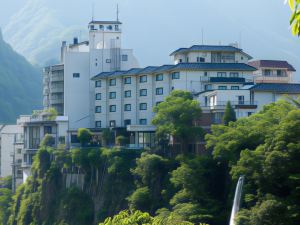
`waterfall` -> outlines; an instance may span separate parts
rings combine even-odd
[[[229,225],[235,225],[235,221],[236,215],[238,212],[240,208],[241,199],[242,191],[244,180],[244,176],[241,176],[238,181],[236,188],[233,204],[230,220],[230,221]]]

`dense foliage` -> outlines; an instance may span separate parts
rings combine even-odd
[[[293,35],[295,35],[300,36],[300,4],[300,0],[288,0],[292,13],[292,15],[290,19],[290,24],[292,27],[292,31]]]
[[[1,30],[0,31],[0,123],[15,123],[17,117],[22,114],[30,114],[32,110],[41,108],[42,104],[42,88],[42,79],[41,72],[32,66],[26,59],[15,52],[13,50],[7,43],[5,43],[2,37]]]
[[[231,122],[235,122],[236,120],[236,115],[235,111],[232,106],[229,100],[226,105],[226,106],[223,118],[223,123],[226,125],[230,124],[228,123]]]
[[[165,101],[161,102],[159,105],[154,108],[156,114],[152,122],[157,128],[156,135],[158,139],[166,139],[168,140],[171,136],[175,139],[181,144],[183,152],[186,152],[188,144],[192,142],[202,134],[202,129],[195,125],[195,121],[200,119],[201,115],[201,109],[198,101],[194,100],[190,92],[178,90],[173,90],[170,95],[166,97]]]
[[[217,126],[213,127],[212,134],[207,136],[208,146],[214,148],[213,155],[218,161],[228,166],[232,180],[236,182],[239,176],[244,175],[246,179],[244,188],[243,201],[244,208],[239,214],[238,219],[238,224],[248,225],[253,224],[257,225],[280,224],[291,225],[300,223],[300,206],[299,208],[300,197],[300,110],[291,104],[285,101],[280,101],[276,103],[268,105],[260,113],[253,115],[249,118],[241,119],[235,123],[231,123],[228,127],[222,126]]]
[[[240,119],[227,125],[216,125],[212,127],[212,132],[206,135],[207,146],[209,150],[206,155],[184,154],[177,157],[155,154],[150,150],[144,152],[122,149],[111,149],[81,148],[68,151],[42,146],[36,155],[33,167],[33,175],[28,179],[27,183],[19,187],[10,204],[10,191],[0,194],[1,220],[5,221],[9,217],[8,225],[48,225],[52,224],[63,225],[92,224],[111,225],[134,224],[164,225],[183,224],[201,224],[220,225],[228,223],[233,200],[234,191],[237,180],[241,175],[245,176],[244,192],[242,198],[242,208],[237,217],[237,224],[242,225],[282,225],[300,224],[300,164],[300,109],[295,105],[286,101],[280,101],[264,107],[262,111],[247,118]],[[11,204],[10,211],[6,209]]]

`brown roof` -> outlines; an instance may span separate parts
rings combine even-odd
[[[259,60],[255,61],[252,61],[248,63],[250,65],[258,69],[263,67],[268,68],[280,68],[287,69],[289,71],[296,71],[295,68],[286,61],[274,60]]]

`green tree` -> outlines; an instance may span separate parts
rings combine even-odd
[[[103,130],[101,135],[102,143],[103,146],[108,146],[112,141],[114,137],[114,133],[108,128],[107,128]]]
[[[120,146],[125,146],[128,140],[125,136],[119,135],[121,136],[117,136],[116,139],[116,144]]]
[[[195,100],[193,98],[190,92],[178,90],[174,90],[164,101],[154,108],[154,111],[156,114],[152,122],[157,128],[156,131],[156,136],[160,139],[167,139],[172,136],[181,143],[182,151],[186,151],[189,143],[195,141],[202,133],[201,127],[196,126],[195,121],[200,119],[201,115],[201,109],[199,103]]]
[[[92,137],[92,133],[89,129],[83,128],[79,128],[77,134],[77,135],[82,147],[85,146],[91,141]]]
[[[53,147],[55,144],[55,138],[49,134],[46,134],[41,142],[40,146],[42,146]]]
[[[236,120],[236,115],[235,111],[232,106],[229,100],[226,105],[226,106],[223,118],[223,122],[226,126],[230,123],[228,122],[235,122]]]
[[[296,36],[300,36],[300,9],[299,4],[300,6],[300,0],[288,0],[289,5],[291,9],[292,13],[290,20],[290,24],[292,28],[292,34]]]

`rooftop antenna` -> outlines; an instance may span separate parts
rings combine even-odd
[[[239,48],[242,48],[242,31],[240,31],[239,36]]]
[[[95,5],[93,1],[92,6],[92,21],[94,21],[94,11]]]
[[[119,5],[117,3],[117,12],[116,13],[118,23],[119,21]]]

